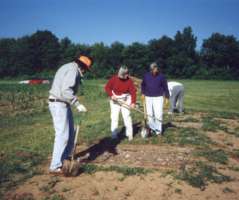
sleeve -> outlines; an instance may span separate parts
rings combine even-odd
[[[162,85],[163,83],[164,96],[167,98],[169,98],[170,94],[169,96],[168,84],[167,81],[165,77],[164,76],[162,81],[163,81]]]
[[[114,79],[114,77],[112,77],[107,83],[105,86],[105,88],[104,88],[106,93],[107,93],[110,98],[113,94],[112,94]]]
[[[145,77],[144,75],[141,85],[141,92],[144,96],[145,92]]]
[[[137,90],[132,80],[130,78],[129,92],[131,96],[132,100],[131,98],[131,103],[134,104],[136,103],[136,94]]]
[[[62,90],[61,88],[62,92],[61,91],[62,95],[62,96],[65,100],[71,104],[74,104],[78,102],[77,97],[74,93],[74,91],[73,89],[76,85],[76,81],[78,74],[79,73],[75,70],[72,70],[68,71],[64,77],[63,81],[62,79],[63,84],[62,85]]]

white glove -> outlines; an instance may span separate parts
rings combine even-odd
[[[85,106],[81,104],[80,104],[76,106],[76,108],[78,111],[79,112],[87,112],[87,110]]]

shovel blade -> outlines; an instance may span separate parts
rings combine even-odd
[[[64,176],[69,177],[73,177],[78,175],[79,174],[81,165],[79,161],[75,160],[64,160],[62,169]]]

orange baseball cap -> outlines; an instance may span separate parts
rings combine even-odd
[[[78,60],[83,63],[87,70],[89,70],[92,64],[92,61],[89,57],[85,56],[80,56],[79,55]]]

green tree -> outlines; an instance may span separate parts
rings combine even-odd
[[[202,47],[201,54],[203,64],[206,66],[211,76],[222,78],[237,78],[238,80],[239,70],[239,43],[235,37],[230,35],[228,36],[218,33],[213,33],[208,39],[204,40]]]
[[[34,59],[33,58],[32,65],[32,71],[37,72],[48,69],[54,69],[58,66],[60,59],[60,46],[58,40],[58,38],[49,31],[38,31],[29,37],[29,43],[31,50],[30,55],[32,55]]]
[[[185,27],[182,32],[178,31],[175,36],[174,39],[174,44],[173,55],[169,58],[168,65],[168,73],[172,75],[173,76],[183,78],[181,77],[188,78],[192,76],[196,73],[197,67],[196,68],[197,60],[196,45],[197,39],[194,35],[191,27]]]
[[[108,60],[110,65],[114,70],[115,72],[119,67],[119,66],[123,64],[123,52],[125,48],[125,45],[119,42],[116,42],[112,43],[109,49],[107,57],[108,57]]]
[[[15,65],[16,45],[16,40],[14,39],[8,38],[10,39],[6,38],[7,39],[0,39],[0,75],[1,77],[6,76],[13,76],[17,75],[17,70],[18,70]]]
[[[109,47],[104,45],[104,43],[100,42],[102,43],[97,43],[93,45],[92,44],[91,51],[91,56],[93,57],[94,61],[93,69],[95,76],[100,77],[107,77],[111,75],[114,71],[109,62],[108,61],[108,57]]]
[[[151,61],[150,60],[150,52],[148,46],[137,42],[134,43],[126,47],[123,52],[124,64],[125,64],[129,67],[132,74],[136,76],[142,76],[142,75],[148,67]]]
[[[156,62],[164,69],[162,70],[168,72],[169,70],[168,66],[169,59],[173,54],[174,46],[174,42],[172,38],[165,36],[163,36],[159,39],[154,39],[149,41],[148,46],[149,44],[150,57],[150,61],[152,62]]]

